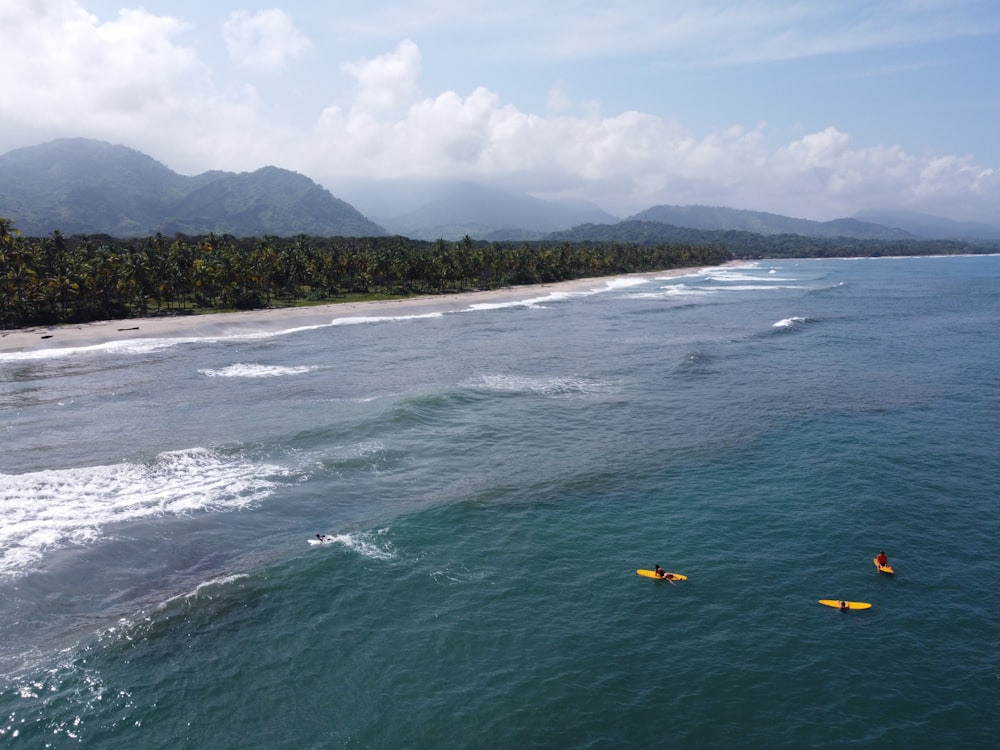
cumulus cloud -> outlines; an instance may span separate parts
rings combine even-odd
[[[31,3],[0,3],[0,25],[6,33],[0,49],[0,151],[63,136],[95,137],[143,150],[174,169],[190,174],[214,168],[242,171],[272,164],[301,172],[325,185],[349,178],[447,178],[480,180],[545,196],[587,198],[624,217],[658,203],[725,205],[820,219],[843,217],[868,206],[891,204],[963,218],[992,217],[1000,195],[998,174],[967,156],[909,153],[895,144],[859,148],[847,132],[831,126],[774,147],[767,124],[735,125],[703,134],[660,116],[636,110],[605,114],[591,102],[575,102],[558,90],[549,97],[550,109],[538,115],[516,107],[485,85],[468,91],[420,92],[422,53],[415,41],[403,40],[390,52],[344,65],[340,70],[355,85],[350,96],[315,110],[311,119],[271,120],[274,107],[250,87],[220,88],[216,73],[185,40],[190,30],[180,19],[127,9],[103,22],[72,0],[37,0]],[[278,65],[303,52],[305,43],[287,17],[266,12],[230,16],[229,29],[239,59]]]
[[[344,64],[343,69],[356,81],[357,89],[354,105],[359,112],[378,114],[392,112],[411,102],[417,91],[417,80],[420,74],[421,54],[416,44],[409,40],[403,40],[394,52],[382,55],[370,60]]]
[[[232,12],[223,25],[222,33],[230,59],[239,67],[256,70],[267,71],[282,68],[291,60],[300,56],[312,46],[312,42],[297,29],[291,17],[286,13],[277,9],[261,10],[253,15],[243,10]]]
[[[4,30],[4,44],[0,45],[0,82],[4,91],[0,107],[0,129],[15,133],[30,131],[43,133],[120,131],[122,139],[144,131],[163,114],[201,105],[210,94],[209,73],[193,50],[173,42],[187,28],[179,20],[166,16],[155,16],[142,10],[122,10],[115,20],[102,23],[71,0],[42,0],[32,3],[4,3],[0,10],[0,25]]]
[[[230,164],[241,155],[266,161],[280,160],[280,153],[269,149],[277,145],[277,128],[261,120],[256,92],[245,85],[221,90],[214,81],[213,72],[193,48],[183,42],[191,27],[174,17],[154,15],[144,10],[121,10],[114,19],[103,21],[73,0],[39,0],[29,3],[0,2],[0,28],[4,29],[4,43],[0,45],[0,151],[59,137],[82,136],[106,140],[143,150],[176,169],[191,173]]]
[[[437,177],[490,180],[540,195],[591,199],[624,216],[659,203],[708,203],[822,219],[840,218],[872,205],[899,205],[934,213],[946,204],[955,216],[986,216],[1000,194],[998,175],[967,158],[915,156],[894,145],[856,148],[847,134],[831,126],[774,149],[766,146],[767,125],[761,122],[751,129],[734,126],[699,136],[677,123],[634,110],[611,116],[534,115],[505,104],[497,94],[481,86],[465,97],[451,91],[415,100],[403,111],[387,116],[381,106],[366,108],[361,95],[350,109],[328,108],[318,122],[312,162],[334,165],[338,173],[389,179],[404,177]]]

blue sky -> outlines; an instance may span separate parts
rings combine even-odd
[[[661,203],[722,205],[823,220],[877,207],[902,207],[955,218],[997,221],[1000,199],[1000,5],[993,0],[744,1],[632,0],[579,1],[371,0],[362,7],[354,3],[145,0],[141,5],[109,0],[0,0],[0,85],[0,152],[72,135],[97,138],[139,149],[184,175],[215,169],[247,172],[270,164],[302,172],[350,202],[355,180],[471,180],[550,198],[585,198],[622,217]]]

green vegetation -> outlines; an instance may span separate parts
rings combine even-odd
[[[546,238],[550,241],[580,242],[663,243],[689,245],[709,245],[727,250],[738,259],[779,258],[858,257],[986,254],[1000,252],[1000,242],[993,240],[935,240],[911,238],[901,239],[809,236],[798,234],[763,234],[739,230],[706,230],[681,227],[653,221],[630,220],[610,225],[582,225],[566,231],[553,233]]]
[[[399,237],[322,237],[314,236],[239,238],[228,235],[158,235],[137,239],[121,239],[103,235],[66,235],[56,232],[41,238],[22,238],[10,219],[0,217],[0,328],[118,319],[156,314],[189,314],[480,290],[625,273],[720,264],[731,259],[934,255],[1000,253],[1000,243],[941,240],[869,240],[685,229],[655,222],[625,222],[615,225],[586,225],[533,242],[425,241]]]
[[[306,302],[329,302],[467,291],[672,268],[719,264],[733,258],[729,251],[717,246],[604,242],[538,242],[528,243],[476,242],[467,237],[457,242],[428,242],[399,237],[288,237],[238,238],[228,235],[153,237],[123,240],[104,235],[62,235],[59,231],[42,238],[21,238],[11,220],[0,217],[0,328],[104,320],[159,314],[174,314],[297,305]]]

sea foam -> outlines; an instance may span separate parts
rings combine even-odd
[[[337,545],[350,550],[364,557],[383,560],[396,558],[396,552],[388,533],[388,527],[372,532],[360,532],[325,535],[324,545]]]
[[[198,512],[234,510],[259,503],[273,492],[277,485],[276,479],[289,473],[285,468],[255,462],[243,457],[205,448],[162,453],[148,463],[125,462],[120,464],[51,470],[21,474],[0,474],[0,575],[13,575],[27,571],[51,548],[67,545],[91,545],[108,536],[110,527],[121,522],[167,515],[183,515]]]
[[[304,374],[319,369],[315,366],[276,366],[251,363],[239,362],[220,369],[202,369],[197,372],[210,377],[218,377],[269,378]]]

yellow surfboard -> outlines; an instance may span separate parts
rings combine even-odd
[[[638,575],[659,580],[667,580],[680,581],[687,580],[687,576],[680,574],[666,572],[664,576],[658,576],[654,570],[638,569],[636,570]]]
[[[869,609],[872,607],[871,603],[847,601],[847,608],[851,610],[860,610]],[[841,608],[842,600],[822,599],[824,600],[818,600],[820,604],[839,609]]]
[[[894,568],[890,565],[879,565],[877,558],[873,558],[873,562],[876,568],[881,572],[889,574],[894,574]]]

